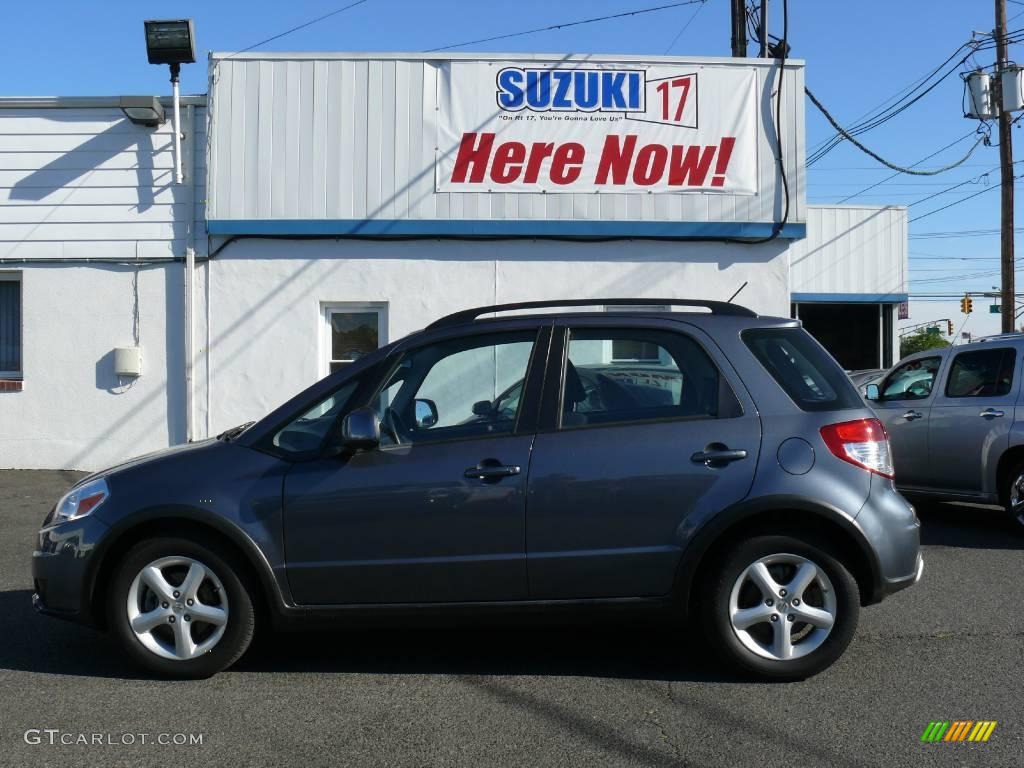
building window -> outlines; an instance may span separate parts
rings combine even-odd
[[[386,304],[324,304],[323,311],[325,332],[324,347],[326,353],[324,374],[336,372],[386,343]]]
[[[660,363],[667,361],[662,352],[661,348],[657,344],[631,339],[618,339],[607,342],[607,361],[614,363],[635,363],[639,362]],[[631,305],[629,306],[609,306],[604,309],[609,312],[648,312],[657,313],[671,311],[667,305]]]
[[[22,298],[20,273],[0,273],[0,379],[22,379]]]

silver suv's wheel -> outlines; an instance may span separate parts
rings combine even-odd
[[[1010,475],[1009,491],[1006,497],[1007,503],[1007,509],[1012,521],[1019,532],[1024,532],[1024,465],[1019,465],[1013,469]]]
[[[254,612],[251,596],[241,577],[248,570],[244,562],[214,542],[160,537],[140,542],[127,552],[116,569],[108,594],[108,624],[130,656],[150,670],[166,676],[190,678],[207,677],[234,663],[246,651],[254,632]]]
[[[825,543],[792,535],[757,536],[734,543],[731,550],[715,558],[700,588],[698,616],[712,645],[729,663],[761,676],[781,680],[801,679],[824,670],[841,655],[853,637],[859,614],[859,589],[851,574]]]
[[[222,583],[213,570],[197,560],[184,556],[169,556],[153,561],[141,569],[132,582],[127,595],[127,616],[133,632],[141,644],[159,656],[174,660],[188,660],[209,652],[223,637],[228,621],[228,598]]]
[[[836,598],[832,584],[824,570],[807,558],[792,553],[777,553],[759,558],[745,569],[735,581],[729,600],[729,611],[732,627],[739,641],[751,651],[765,658],[781,661],[803,657],[819,648],[831,632],[836,619]]]

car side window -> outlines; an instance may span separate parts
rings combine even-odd
[[[1009,393],[1012,387],[1015,363],[1015,350],[1008,348],[1001,349],[988,349],[959,353],[953,360],[946,385],[945,396],[950,398],[1003,396]]]
[[[886,378],[880,388],[879,401],[910,400],[918,400],[925,399],[930,396],[936,375],[940,366],[941,358],[937,357],[929,357],[909,361],[895,368]]]
[[[693,339],[681,334],[653,329],[571,329],[563,375],[561,427],[570,428],[644,421],[689,418],[716,418],[740,415],[741,409],[732,391],[704,350]],[[638,350],[644,352],[631,358],[624,356],[624,350]]]
[[[289,423],[275,434],[272,441],[274,446],[288,453],[297,454],[306,453],[318,449],[357,388],[359,381],[349,381]]]
[[[405,355],[373,403],[382,422],[382,446],[460,439],[513,432],[520,405],[519,393],[526,377],[536,337],[534,330],[447,340],[416,349]]]

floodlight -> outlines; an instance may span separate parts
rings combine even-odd
[[[133,124],[151,127],[157,127],[166,121],[164,109],[158,98],[154,96],[121,96],[119,102],[120,109]]]

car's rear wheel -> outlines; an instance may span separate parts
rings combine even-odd
[[[727,662],[762,677],[779,680],[802,679],[821,672],[837,660],[852,640],[859,616],[859,591],[855,580],[842,563],[822,546],[791,536],[761,536],[743,541],[730,552],[704,583],[701,616],[711,643]]]
[[[1018,462],[1007,475],[1006,485],[1002,490],[1001,495],[1011,523],[1018,533],[1024,535],[1024,462]]]
[[[213,546],[185,539],[157,538],[141,542],[129,551],[118,566],[109,595],[108,611],[109,625],[129,655],[141,665],[160,675],[184,678],[205,678],[233,664],[247,649],[253,636],[255,620],[252,599],[239,574],[241,569]]]

